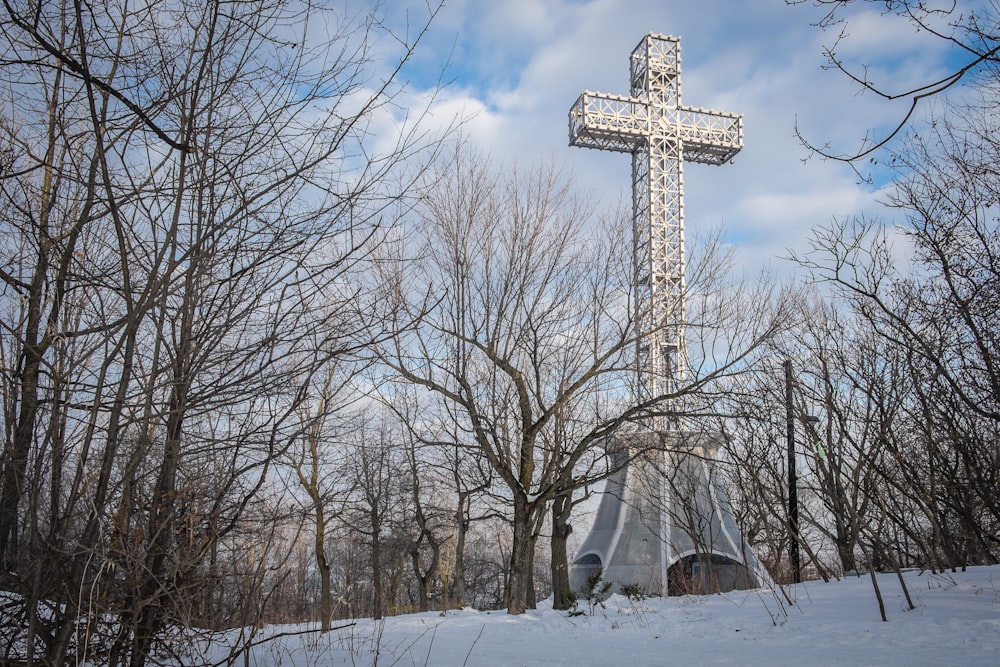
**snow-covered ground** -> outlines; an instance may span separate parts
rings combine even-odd
[[[365,620],[327,634],[293,634],[309,628],[298,626],[269,626],[258,632],[255,642],[273,633],[294,633],[254,647],[246,664],[293,667],[329,665],[544,667],[599,665],[637,667],[652,665],[908,665],[1000,666],[1000,565],[944,574],[908,572],[905,577],[916,608],[908,611],[896,575],[878,575],[889,621],[882,622],[868,575],[826,583],[815,581],[785,589],[795,604],[789,607],[781,595],[765,590],[736,592],[724,595],[633,601],[615,595],[592,615],[573,616],[553,610],[545,603],[523,616],[468,610],[405,615],[386,619],[384,623]]]

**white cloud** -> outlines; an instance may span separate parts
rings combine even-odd
[[[504,0],[490,4],[463,0],[447,4],[431,36],[445,58],[454,44],[455,88],[448,90],[442,105],[445,118],[457,109],[474,114],[465,131],[499,160],[524,162],[555,157],[574,171],[581,188],[611,205],[629,196],[630,170],[628,156],[568,147],[567,109],[584,90],[623,94],[628,92],[628,56],[647,31],[681,36],[684,104],[744,113],[746,145],[733,164],[716,168],[688,167],[686,173],[686,217],[690,230],[726,224],[744,242],[753,261],[760,261],[762,253],[784,254],[784,248],[804,245],[812,226],[825,223],[835,216],[880,212],[872,194],[846,165],[814,159],[803,162],[808,153],[794,136],[796,121],[808,139],[818,144],[829,141],[836,152],[855,149],[870,129],[882,127],[898,119],[898,110],[871,95],[857,96],[857,86],[838,73],[823,70],[822,48],[837,36],[812,26],[825,10],[807,4],[789,7],[779,0],[680,0],[658,3],[641,0]],[[849,38],[843,45],[845,55],[875,57],[902,83],[917,81],[941,61],[940,47],[914,34],[911,28],[867,10],[852,13]],[[434,61],[426,52],[420,62]]]

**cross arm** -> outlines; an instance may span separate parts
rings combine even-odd
[[[649,111],[645,102],[629,97],[591,92],[587,91],[582,94],[572,106],[569,113],[569,133],[570,145],[623,152],[632,152],[646,141],[649,133]]]
[[[743,145],[743,120],[742,115],[699,108],[682,106],[677,109],[677,136],[683,143],[683,156],[686,161],[718,165],[728,162],[740,151]]]

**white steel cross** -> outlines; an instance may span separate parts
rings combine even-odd
[[[637,399],[642,402],[672,395],[684,375],[685,277],[683,207],[683,161],[720,165],[732,159],[743,145],[742,115],[682,106],[680,40],[672,36],[649,34],[633,49],[630,60],[630,97],[584,91],[569,111],[570,145],[632,153],[634,280],[637,287],[636,312],[641,336],[636,349]],[[659,429],[679,427],[676,418],[652,420]]]

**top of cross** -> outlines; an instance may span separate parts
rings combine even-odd
[[[660,95],[666,93],[672,97],[675,105],[680,105],[681,100],[680,81],[681,59],[679,37],[650,33],[643,38],[632,51],[630,58],[630,73],[631,93],[633,97]]]
[[[684,160],[712,164],[722,164],[732,159],[742,147],[743,129],[742,115],[681,105],[680,59],[680,38],[650,33],[632,51],[630,62],[631,97],[584,91],[570,110],[570,143],[577,146],[626,152],[644,149],[654,139],[678,142],[682,145]]]

